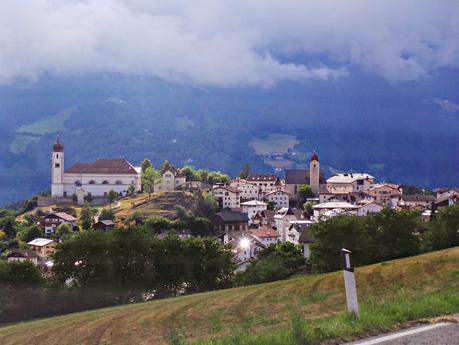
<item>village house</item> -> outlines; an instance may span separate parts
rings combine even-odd
[[[367,193],[374,197],[375,201],[380,204],[385,205],[390,205],[392,198],[397,197],[401,195],[401,191],[398,185],[387,183],[381,183],[375,184],[370,186]]]
[[[309,185],[311,189],[315,196],[319,195],[319,185],[325,183],[325,176],[324,172],[320,168],[320,164],[318,155],[314,152],[310,159],[309,169],[285,169],[285,189],[290,195],[291,200],[296,201],[298,198],[298,193],[300,185]]]
[[[77,196],[78,203],[82,204],[84,196],[89,195],[92,197],[106,197],[108,193],[112,190],[119,193],[126,193],[130,186],[133,186],[135,191],[141,191],[141,167],[135,167],[125,159],[99,159],[92,163],[84,163],[78,162],[64,170],[64,147],[59,138],[58,138],[53,146],[51,174],[51,196],[55,198],[72,198],[73,194]]]
[[[15,262],[20,262],[29,261],[36,265],[38,264],[38,257],[37,255],[34,251],[30,250],[14,249],[7,255],[7,261],[10,262],[17,261]]]
[[[339,173],[341,174],[336,174],[328,179],[327,180],[327,189],[332,193],[336,193],[345,194],[355,192],[367,192],[374,181],[374,177],[365,173]]]
[[[310,226],[315,223],[313,221],[300,219],[301,220],[294,220],[290,221],[290,225],[287,230],[287,234],[286,241],[290,242],[294,244],[300,244],[300,238],[302,233]]]
[[[451,193],[449,193],[441,195],[441,196],[436,198],[435,201],[435,207],[440,208],[454,205],[455,204],[459,201],[459,192],[458,192],[450,194]]]
[[[242,208],[242,212],[247,214],[249,221],[249,225],[253,224],[255,219],[255,215],[260,214],[265,211],[267,210],[268,204],[264,202],[256,200],[252,200],[241,203]]]
[[[394,206],[397,208],[417,210],[422,211],[426,209],[431,207],[433,202],[435,201],[435,197],[432,195],[424,195],[420,194],[414,195],[410,195],[402,194],[397,198]]]
[[[295,221],[298,219],[294,212],[291,208],[282,208],[278,210],[274,216],[275,226],[277,230],[277,231],[281,237],[281,241],[283,242],[287,241],[287,230],[290,225],[291,221]]]
[[[248,224],[249,218],[248,220],[247,214],[241,212],[237,212],[225,210],[219,212],[212,217],[212,222],[214,226],[215,233],[220,234],[227,233],[233,231],[248,231]]]
[[[381,212],[384,208],[384,206],[380,204],[375,201],[363,200],[362,200],[355,205],[358,206],[357,215],[360,216],[365,216],[369,214],[370,213],[377,213]]]
[[[154,184],[154,192],[171,192],[175,190],[180,189],[180,187],[186,183],[186,176],[182,174],[177,170],[173,168],[168,169],[163,169],[161,172],[161,179]]]
[[[95,223],[94,222],[93,229],[95,230],[99,230],[105,232],[112,230],[115,226],[116,225],[114,221],[112,220],[100,220]]]
[[[314,237],[310,228],[306,227],[301,233],[298,242],[303,245],[303,255],[307,260],[310,256],[311,252],[310,247],[314,242]]]
[[[41,261],[42,260],[47,260],[50,256],[54,252],[57,245],[57,244],[54,240],[42,238],[37,238],[27,243],[35,253]]]
[[[274,189],[276,181],[277,181],[277,176],[275,175],[252,175],[247,178],[247,182],[255,185],[259,187],[260,188],[260,192],[265,193],[269,192]]]
[[[205,181],[202,181],[192,180],[186,182],[178,187],[178,189],[185,191],[194,192],[207,192],[211,190],[212,189],[212,185]]]
[[[327,216],[327,217],[340,214],[344,211],[345,212],[352,215],[357,215],[358,206],[351,204],[347,202],[327,202],[321,203],[313,206],[314,219],[319,220],[323,216]],[[332,213],[327,211],[334,211]]]
[[[258,200],[260,199],[260,195],[261,187],[256,184],[258,183],[254,182],[250,182],[244,179],[237,177],[237,178],[231,181],[229,185],[232,188],[236,189],[240,191],[240,194],[241,200],[245,201],[252,200]]]
[[[240,208],[240,191],[234,188],[227,186],[217,185],[212,188],[212,194],[218,202],[220,209],[235,208]]]
[[[284,208],[284,207],[288,208],[289,206],[289,201],[291,196],[292,195],[285,190],[281,189],[277,190],[273,190],[270,192],[266,193],[266,194],[264,199],[269,202],[273,202],[274,203],[276,208]]]
[[[45,215],[40,222],[40,225],[44,227],[44,231],[45,235],[49,235],[55,232],[56,228],[61,224],[65,224],[69,225],[72,229],[76,226],[77,222],[77,218],[64,212],[57,212],[55,213],[50,213]]]
[[[280,241],[280,237],[281,237],[277,232],[277,231],[271,228],[259,228],[257,229],[249,229],[248,233],[253,237],[260,241],[262,243],[267,247],[272,244],[275,244]]]

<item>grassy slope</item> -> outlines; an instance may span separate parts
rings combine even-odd
[[[327,274],[294,278],[289,280],[253,286],[193,295],[133,305],[110,308],[17,324],[0,328],[0,344],[168,344],[172,335],[178,331],[186,336],[187,342],[197,341],[234,334],[246,334],[274,332],[287,328],[293,314],[299,314],[310,320],[326,319],[344,312],[345,306],[341,271]],[[395,299],[403,291],[403,297],[417,299],[437,293],[459,295],[459,246],[452,249],[360,268],[356,270],[360,302],[377,301],[383,306],[383,302]],[[424,314],[415,313],[408,315],[405,319],[416,318]],[[459,312],[448,308],[446,312]]]

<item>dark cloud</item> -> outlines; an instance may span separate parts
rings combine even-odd
[[[455,0],[353,1],[258,0],[248,1],[231,0],[225,1],[201,0],[190,1],[112,0],[1,0],[0,5],[0,82],[7,83],[19,78],[33,79],[45,72],[64,74],[95,72],[112,72],[156,76],[164,79],[219,86],[259,85],[268,86],[282,80],[331,79],[347,76],[347,66],[354,65],[392,81],[413,80],[426,77],[433,71],[441,67],[459,67],[459,2]],[[303,54],[319,54],[334,62],[332,68],[318,61],[312,65],[282,62],[273,57]]]

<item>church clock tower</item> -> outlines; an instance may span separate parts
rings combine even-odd
[[[310,167],[309,171],[310,177],[310,184],[311,190],[317,198],[319,194],[320,172],[320,167],[319,158],[315,151],[310,160]]]
[[[51,173],[51,195],[53,196],[64,197],[63,171],[64,173],[64,148],[61,142],[59,137],[57,137],[56,141],[53,146],[52,160]]]

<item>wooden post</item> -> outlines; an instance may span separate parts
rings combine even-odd
[[[345,287],[346,297],[348,312],[353,313],[358,319],[359,315],[359,312],[357,296],[355,276],[354,271],[354,267],[352,261],[352,257],[351,259],[352,252],[348,250],[343,248],[341,251],[343,262],[343,271]]]

